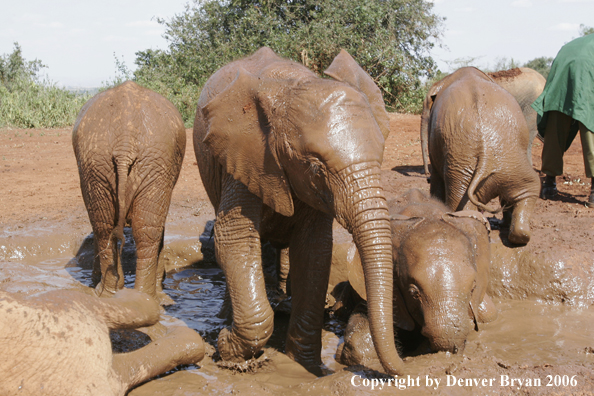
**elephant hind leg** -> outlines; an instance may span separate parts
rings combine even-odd
[[[164,373],[180,365],[195,364],[203,359],[205,350],[203,341],[198,333],[186,327],[176,327],[161,338],[136,351],[120,354],[114,354],[112,367],[119,378],[125,391],[156,376]]]
[[[173,303],[171,299],[163,293],[161,284],[163,277],[164,268],[160,267],[158,261],[159,255],[163,247],[164,231],[164,226],[169,206],[169,197],[162,197],[167,193],[156,194],[153,187],[143,189],[143,194],[136,197],[131,207],[131,225],[136,247],[137,258],[136,263],[135,289],[144,292],[161,301],[165,305]],[[161,201],[155,203],[155,196],[160,197]]]
[[[511,243],[520,245],[524,245],[528,243],[531,237],[530,222],[530,217],[534,209],[536,202],[536,197],[529,197],[518,202],[514,205],[511,218],[510,230],[508,238]]]

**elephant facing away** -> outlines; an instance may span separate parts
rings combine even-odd
[[[394,322],[396,327],[409,331],[418,331],[428,340],[432,351],[462,352],[469,333],[481,323],[493,321],[497,316],[497,311],[486,291],[488,284],[490,260],[489,223],[480,212],[472,211],[452,212],[442,203],[417,190],[410,190],[401,204],[390,203],[394,273]],[[345,342],[336,354],[344,364],[363,364],[374,359],[372,348],[368,348],[358,340],[364,339],[367,326],[364,314],[359,313],[351,317],[345,333]],[[365,296],[365,289],[361,281],[361,271],[355,256],[353,264],[349,269],[349,281],[358,294]]]
[[[0,394],[8,396],[15,395],[47,395],[54,396],[71,395],[124,396],[130,388],[181,365],[198,363],[204,356],[204,344],[199,334],[186,327],[175,327],[159,340],[132,352],[113,355],[108,329],[132,329],[155,324],[160,318],[160,309],[158,303],[147,295],[133,290],[123,289],[110,298],[101,298],[74,291],[54,291],[31,297],[23,297],[18,294],[0,292],[0,352],[3,357],[0,361],[0,370],[2,377],[0,384]]]
[[[537,124],[537,112],[530,106],[540,95],[543,91],[547,80],[538,72],[530,68],[522,67],[490,73],[487,74],[499,85],[511,94],[519,104],[527,124],[529,133],[529,141],[527,155],[532,166],[532,147],[534,139],[538,133]]]
[[[163,244],[164,228],[173,189],[179,175],[185,151],[186,137],[183,121],[177,109],[164,97],[133,82],[125,83],[96,95],[83,106],[75,123],[72,138],[73,146],[78,166],[82,193],[95,238],[95,259],[93,278],[98,294],[112,293],[124,287],[124,277],[121,262],[121,251],[124,241],[123,227],[130,221],[137,250],[137,257],[135,289],[145,292],[154,297],[158,294],[163,303],[171,300],[162,292],[161,285],[164,269],[158,267],[158,257]]]
[[[266,296],[260,252],[261,241],[268,240],[280,249],[288,249],[292,299],[292,309],[286,342],[286,354],[314,373],[321,374],[321,333],[332,252],[332,222],[335,217],[352,235],[361,255],[369,292],[369,312],[373,338],[384,369],[391,374],[400,372],[403,364],[396,351],[393,335],[392,310],[392,268],[389,215],[380,179],[380,167],[383,158],[384,140],[389,131],[389,121],[379,89],[348,53],[342,50],[325,73],[334,79],[322,79],[300,64],[278,57],[271,49],[264,47],[248,57],[228,64],[211,76],[202,90],[194,124],[194,147],[201,178],[217,215],[214,230],[216,257],[225,274],[233,312],[233,325],[219,334],[218,349],[222,359],[239,362],[251,358],[265,345],[273,330],[273,312]]]
[[[431,195],[443,201],[452,211],[478,208],[491,212],[485,205],[492,199],[498,197],[504,210],[504,219],[510,226],[508,240],[515,244],[527,244],[530,238],[529,220],[540,191],[540,180],[527,159],[528,135],[526,123],[520,107],[514,98],[484,73],[473,67],[464,67],[433,85],[424,99],[421,121],[421,135],[427,147],[432,167],[431,184]]]
[[[534,139],[538,133],[537,124],[537,113],[532,109],[531,105],[542,92],[546,83],[546,79],[539,73],[532,69],[523,67],[493,72],[487,74],[492,80],[511,94],[516,100],[520,106],[528,127],[528,144],[527,155],[531,166],[532,164],[532,147]],[[425,174],[429,174],[428,165],[428,159],[427,136],[423,134],[422,128],[421,138],[423,150],[423,158]]]

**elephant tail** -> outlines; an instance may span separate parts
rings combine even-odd
[[[125,243],[124,230],[126,219],[130,204],[127,200],[126,191],[127,189],[129,169],[133,165],[134,161],[126,157],[113,157],[116,173],[116,188],[117,204],[116,208],[117,218],[117,222],[115,227],[112,232],[112,240],[115,239],[117,251],[116,260],[116,267],[119,274],[123,275],[123,270],[121,266],[121,259],[122,249]]]
[[[487,175],[485,175],[485,170],[487,167],[486,160],[487,156],[483,155],[479,155],[478,163],[473,176],[467,190],[467,194],[470,202],[482,210],[493,214],[498,213],[502,210],[501,208],[494,210],[489,208],[484,204],[479,201],[475,194],[475,191],[479,183],[484,180]]]

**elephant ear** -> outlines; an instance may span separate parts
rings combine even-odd
[[[265,204],[284,216],[293,216],[294,208],[289,183],[277,157],[275,146],[275,136],[271,129],[267,110],[273,101],[274,81],[261,79],[240,68],[234,81],[226,88],[200,109],[204,117],[208,132],[204,138],[204,142],[227,172],[247,187],[249,191],[262,199]]]
[[[448,219],[455,218],[471,218],[476,220],[480,222],[486,229],[490,233],[491,229],[490,224],[487,218],[481,213],[477,211],[471,210],[463,210],[465,211],[452,212],[448,212],[441,217],[447,222],[449,222]]]
[[[404,330],[411,331],[415,329],[415,323],[407,308],[405,300],[398,286],[394,286],[393,297],[393,322],[395,326],[399,328]]]
[[[457,228],[464,233],[475,247],[476,269],[477,273],[476,280],[476,286],[471,297],[470,306],[472,311],[475,324],[475,330],[479,329],[478,324],[484,322],[481,311],[484,310],[483,303],[485,298],[487,298],[486,291],[488,283],[490,260],[490,249],[489,234],[491,230],[490,225],[486,217],[479,212],[468,210],[464,211],[447,213],[442,216],[443,220]],[[470,223],[466,220],[475,220]]]
[[[389,117],[385,109],[385,104],[380,90],[373,80],[357,63],[347,51],[341,50],[332,63],[323,73],[338,81],[343,82],[355,88],[366,96],[384,139],[387,139],[390,131],[390,122]]]

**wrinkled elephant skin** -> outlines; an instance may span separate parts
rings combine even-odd
[[[417,190],[413,190],[407,194],[403,203],[397,206],[390,202],[395,289],[394,298],[394,322],[397,327],[409,331],[417,330],[428,340],[432,351],[458,352],[463,351],[469,332],[481,323],[490,322],[498,316],[496,310],[487,293],[490,259],[489,224],[481,213],[474,211],[467,211],[451,213],[447,207]],[[345,335],[345,345],[340,352],[342,363],[361,364],[373,360],[362,341],[353,344],[352,340],[365,340],[364,335],[349,334],[365,330],[365,316],[360,314],[351,316]],[[350,284],[359,284],[360,271],[349,271]]]
[[[84,105],[75,123],[72,139],[78,166],[82,193],[95,237],[96,259],[93,272],[93,280],[97,285],[96,290],[100,296],[105,292],[112,293],[124,287],[124,278],[121,262],[121,249],[124,243],[123,226],[130,221],[137,250],[137,258],[135,288],[154,297],[158,294],[163,303],[171,302],[162,291],[163,268],[158,268],[158,257],[163,245],[164,226],[169,208],[172,191],[179,175],[185,151],[186,137],[183,121],[177,109],[164,97],[132,82],[127,82],[93,97]]]
[[[527,158],[528,134],[526,123],[518,102],[505,90],[484,73],[473,67],[467,67],[458,70],[433,85],[424,100],[421,121],[421,137],[424,154],[427,149],[432,168],[431,181],[431,194],[444,202],[452,210],[477,209],[494,212],[485,206],[492,199],[498,197],[504,210],[508,212],[504,218],[510,223],[509,241],[514,244],[527,244],[530,239],[529,220],[540,191],[540,180]]]
[[[223,359],[238,362],[251,358],[265,345],[273,330],[273,313],[265,293],[260,252],[261,241],[266,240],[283,249],[288,248],[291,276],[292,309],[286,344],[286,354],[316,374],[320,373],[321,333],[326,289],[329,275],[332,247],[332,223],[334,217],[352,234],[361,254],[369,289],[369,314],[372,333],[384,369],[390,373],[400,372],[402,364],[394,345],[391,313],[392,273],[389,220],[386,201],[379,180],[385,138],[390,129],[380,90],[347,52],[341,51],[326,72],[333,80],[319,78],[303,65],[278,57],[270,48],[262,48],[251,56],[228,64],[209,78],[201,93],[194,125],[194,148],[202,180],[217,215],[214,232],[217,261],[224,270],[233,311],[233,327],[220,331],[218,349]]]
[[[156,301],[145,294],[132,290],[121,290],[111,298],[100,298],[73,291],[55,291],[28,298],[15,294],[0,292],[0,331],[2,335],[0,369],[2,376],[0,383],[0,395],[80,395],[123,396],[131,388],[153,377],[166,372],[182,364],[195,364],[204,357],[204,344],[199,334],[187,327],[177,327],[159,340],[133,352],[113,354],[108,329],[126,328],[131,329],[155,324],[159,319],[160,308]]]

